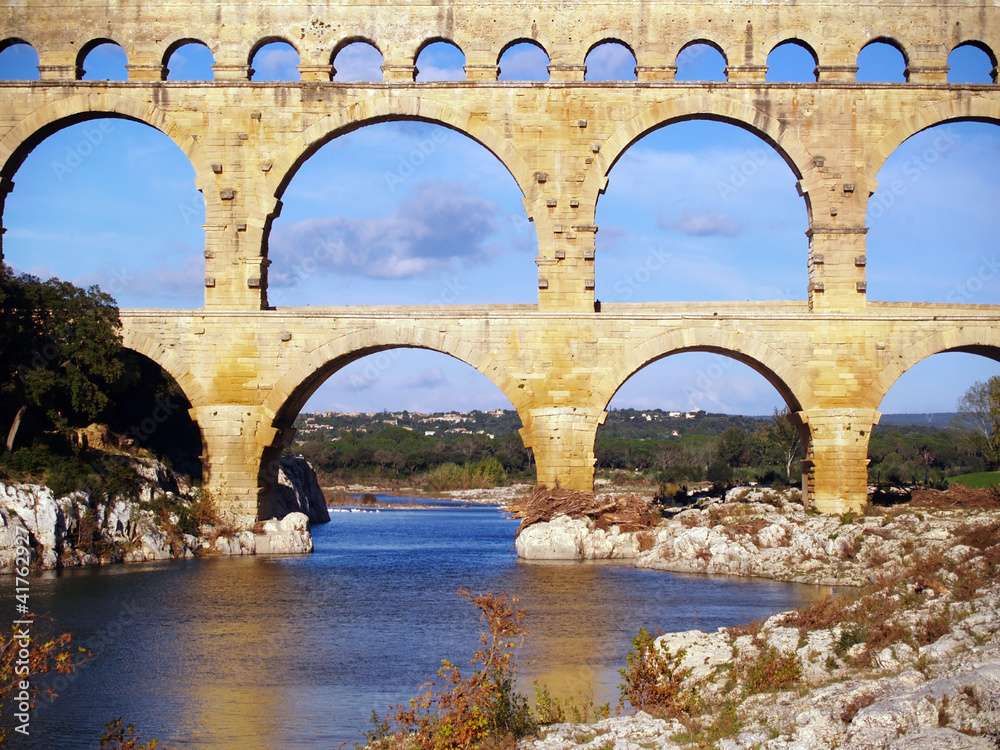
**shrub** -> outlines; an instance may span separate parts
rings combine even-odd
[[[506,595],[490,593],[475,594],[461,588],[458,593],[480,609],[486,627],[481,634],[481,647],[470,663],[480,665],[470,677],[463,677],[459,668],[444,659],[438,675],[443,684],[430,686],[421,694],[410,700],[409,706],[395,706],[382,722],[373,714],[375,730],[365,735],[369,746],[383,750],[399,747],[417,747],[423,750],[465,750],[479,746],[489,739],[506,743],[533,734],[536,726],[525,697],[516,691],[516,672],[512,657],[524,633],[524,611],[516,608],[517,600]]]
[[[698,701],[695,689],[683,687],[683,683],[692,673],[691,668],[681,668],[685,650],[672,654],[669,649],[658,649],[655,643],[655,638],[643,627],[634,639],[626,660],[626,667],[619,672],[624,681],[620,686],[620,703],[623,708],[626,702],[635,709],[645,711],[653,715],[668,718],[675,718],[692,710]]]
[[[716,461],[709,465],[706,471],[705,476],[706,480],[714,484],[723,485],[727,485],[731,483],[733,479],[733,469],[729,464],[723,461]]]
[[[755,659],[748,659],[737,662],[737,674],[747,694],[752,694],[782,690],[798,680],[801,676],[801,666],[795,653],[784,654],[779,652],[775,647],[771,646],[763,655]]]
[[[443,491],[457,489],[490,488],[503,484],[507,479],[506,471],[500,461],[494,457],[490,456],[479,461],[467,463],[462,466],[452,463],[445,463],[438,466],[428,474],[427,483],[428,488],[434,491]]]
[[[153,750],[159,746],[159,741],[155,739],[139,745],[140,738],[134,734],[134,723],[124,727],[122,718],[117,718],[107,724],[105,732],[102,736],[100,750]]]

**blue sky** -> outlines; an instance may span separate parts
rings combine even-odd
[[[289,185],[270,240],[271,303],[276,305],[533,303],[537,300],[534,226],[525,219],[520,190],[500,162],[475,142],[452,131],[424,123],[398,122],[366,127],[327,144],[301,168]],[[695,120],[661,129],[635,143],[614,166],[597,210],[597,297],[605,302],[806,299],[807,216],[791,170],[766,143],[733,125]],[[167,137],[147,126],[120,120],[97,120],[65,128],[41,143],[20,168],[4,211],[4,259],[20,271],[102,286],[124,307],[196,308],[202,305],[204,204],[185,156]],[[1000,304],[1000,270],[997,247],[1000,194],[1000,129],[990,124],[958,123],[928,130],[905,142],[884,165],[868,214],[868,294],[875,300]],[[306,410],[370,411],[408,409],[415,411],[510,407],[498,389],[469,367],[437,352],[396,351],[359,361],[332,376],[307,405]],[[634,375],[612,401],[611,407],[685,409],[768,415],[781,402],[776,390],[749,368],[719,355],[687,354],[665,358]],[[883,413],[950,411],[969,384],[1000,373],[1000,364],[971,355],[951,354],[931,357],[902,378],[881,404]],[[501,79],[545,80],[547,59],[542,49],[525,44],[510,48],[500,60]],[[623,47],[605,44],[588,56],[588,80],[634,79],[632,54]],[[336,80],[380,80],[380,54],[369,46],[352,44],[335,59]],[[256,80],[297,80],[297,54],[288,45],[263,47],[252,62]],[[464,78],[460,51],[438,43],[425,49],[417,62],[420,80]],[[724,80],[722,55],[704,45],[686,49],[678,59],[681,80]],[[769,57],[769,80],[813,80],[811,56],[801,48],[786,44]],[[872,44],[859,57],[861,80],[901,80],[903,64],[896,50]],[[211,78],[208,48],[188,44],[169,61],[171,80]],[[95,49],[85,62],[86,78],[125,79],[125,52],[110,45]],[[989,62],[978,49],[959,48],[950,61],[954,81],[988,82]],[[36,78],[34,51],[17,45],[0,53],[0,78]]]

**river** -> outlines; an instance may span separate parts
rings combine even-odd
[[[37,574],[31,581],[32,607],[54,618],[45,628],[74,633],[74,643],[89,648],[94,655],[76,674],[57,683],[59,697],[49,706],[43,702],[31,723],[32,739],[11,746],[29,748],[94,748],[106,722],[121,715],[145,739],[160,738],[161,747],[206,750],[330,749],[357,741],[370,724],[371,713],[408,700],[446,658],[464,666],[478,645],[478,611],[455,594],[458,588],[511,592],[528,612],[529,633],[523,648],[520,687],[529,694],[536,679],[556,694],[617,703],[619,674],[633,636],[640,627],[663,631],[715,628],[766,616],[817,597],[817,588],[784,583],[682,575],[638,569],[618,562],[546,563],[518,561],[512,548],[516,523],[492,507],[332,514],[332,522],[314,529],[315,553],[309,556],[224,558],[108,566]]]

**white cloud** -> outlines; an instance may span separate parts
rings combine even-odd
[[[449,381],[440,367],[424,369],[418,373],[402,380],[399,384],[399,388],[412,389],[433,389],[449,385]]]
[[[742,233],[745,227],[722,213],[706,212],[696,214],[685,208],[679,217],[669,221],[659,216],[657,223],[661,228],[675,231],[685,234],[697,236],[718,236],[733,237]]]
[[[380,279],[396,279],[420,277],[490,262],[501,250],[487,241],[502,228],[502,213],[494,203],[470,194],[463,185],[456,183],[418,183],[408,197],[400,201],[393,213],[385,217],[348,218],[340,216],[306,220],[274,232],[270,245],[272,263],[270,279],[276,285],[289,285],[304,274],[341,273]]]

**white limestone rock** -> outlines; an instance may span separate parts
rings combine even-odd
[[[646,749],[667,750],[680,750],[680,746],[669,738],[684,731],[684,727],[676,720],[669,721],[654,718],[641,711],[633,715],[608,718],[591,725],[572,724],[568,723],[543,727],[538,738],[522,740],[517,744],[518,750],[600,750],[605,747],[614,750],[639,750]]]
[[[597,527],[593,522],[586,518],[574,519],[561,514],[547,522],[533,524],[519,534],[515,543],[518,556],[523,559],[540,560],[583,560],[606,559],[630,559],[635,557],[635,534],[623,532],[615,525],[606,530]]]
[[[684,651],[680,665],[682,669],[692,669],[691,674],[684,684],[700,683],[711,677],[718,667],[733,661],[733,650],[730,644],[728,633],[721,629],[709,634],[699,630],[665,634],[656,640],[657,647],[662,650],[667,649],[674,656]]]

